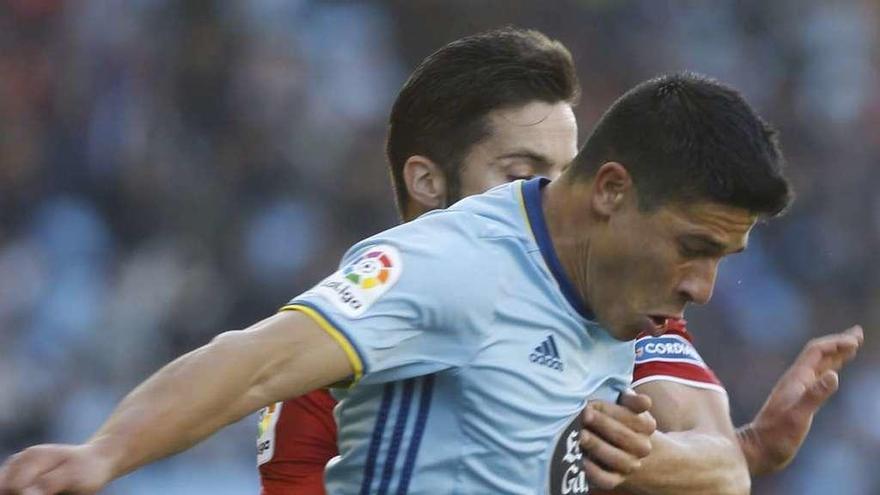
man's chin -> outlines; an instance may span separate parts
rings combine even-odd
[[[612,334],[613,337],[621,341],[633,340],[640,336],[646,335],[657,336],[664,334],[664,329],[657,326],[655,322],[649,317],[641,317],[637,320],[624,326],[622,331]]]
[[[606,329],[610,336],[619,341],[628,341],[636,339],[640,335],[646,332],[646,329],[644,325],[640,323],[632,323],[624,325],[603,325]]]

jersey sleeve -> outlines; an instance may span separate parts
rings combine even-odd
[[[662,336],[643,336],[637,339],[635,345],[635,351],[636,355],[633,376],[633,387],[653,381],[661,380],[670,381],[699,388],[714,390],[723,393],[727,393],[721,382],[707,365],[697,351],[693,344],[691,335],[685,328],[668,330]]]
[[[464,217],[465,213],[452,213],[432,215],[390,230],[356,245],[345,255],[338,270],[309,290],[293,299],[281,309],[301,311],[313,319],[346,351],[354,371],[354,381],[376,384],[423,375],[462,365],[471,359],[491,318],[491,306],[497,278],[492,260]]]

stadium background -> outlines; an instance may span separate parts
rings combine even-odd
[[[578,112],[582,139],[605,107],[630,85],[664,70],[692,68],[736,85],[780,129],[799,197],[789,216],[768,228],[757,228],[748,253],[725,263],[712,304],[689,313],[699,349],[731,391],[733,419],[739,424],[752,416],[776,379],[808,338],[861,321],[868,332],[867,347],[843,376],[841,393],[821,413],[801,454],[786,472],[757,482],[754,494],[880,494],[880,338],[874,332],[880,323],[880,9],[876,1],[566,1],[553,3],[468,1],[314,2],[302,0],[203,1],[143,0],[0,0],[0,459],[35,441],[83,441],[126,391],[172,357],[207,341],[218,331],[239,328],[266,315],[331,269],[348,244],[397,222],[382,152],[387,111],[405,76],[422,57],[456,37],[508,23],[538,28],[568,44],[575,57],[584,89]],[[116,482],[107,494],[256,494],[255,421],[250,417],[195,450]],[[189,384],[180,384],[180,407],[186,408]]]

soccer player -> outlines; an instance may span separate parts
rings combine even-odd
[[[290,302],[283,311],[243,331],[224,333],[211,343],[171,363],[130,394],[89,442],[76,446],[38,446],[15,456],[0,472],[0,489],[12,493],[95,492],[109,481],[144,464],[186,448],[259,407],[342,381],[353,382],[338,408],[340,456],[327,468],[330,493],[538,493],[553,485],[557,458],[574,457],[568,430],[576,430],[587,397],[613,401],[630,380],[633,358],[631,339],[644,332],[660,334],[659,320],[680,319],[687,304],[709,301],[719,260],[744,248],[755,221],[781,213],[791,198],[773,133],[734,89],[689,73],[648,80],[626,93],[607,111],[569,168],[551,184],[541,178],[504,185],[360,242],[346,254],[339,270]],[[639,442],[650,428],[642,424],[617,431]],[[188,407],[179,409],[175,384],[189,384]],[[642,454],[633,449],[621,464],[633,465]],[[535,349],[543,349],[546,359],[529,359]],[[586,491],[578,481],[562,490]]]
[[[578,84],[570,55],[564,46],[534,31],[507,29],[470,36],[448,44],[422,62],[404,85],[391,113],[387,152],[399,208],[405,221],[507,182],[536,175],[556,177],[575,156],[577,128],[571,109],[578,97]],[[689,332],[681,324],[668,326],[663,336],[644,335],[637,340],[633,387],[653,398],[652,412],[661,431],[683,433],[656,438],[654,452],[641,462],[644,467],[627,479],[627,486],[642,493],[747,493],[750,476],[780,469],[793,457],[808,431],[812,415],[837,387],[834,373],[859,345],[859,332],[834,335],[811,342],[789,372],[783,376],[754,422],[735,431],[730,422],[726,391],[692,345]],[[336,428],[332,413],[336,402],[328,390],[320,390],[265,408],[261,414],[258,444],[258,459],[263,495],[322,495],[324,467],[336,454]],[[595,461],[608,451],[596,440],[588,443],[586,455]],[[600,428],[611,421],[593,422],[595,438],[601,439],[607,432]]]

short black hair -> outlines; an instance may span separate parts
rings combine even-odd
[[[488,135],[490,131],[485,116],[491,111],[536,101],[555,103],[564,101],[574,105],[581,92],[570,52],[560,43],[537,31],[507,27],[461,38],[444,46],[421,62],[401,89],[391,111],[386,147],[392,180],[401,214],[409,199],[403,175],[404,163],[413,155],[425,155],[442,168],[446,176],[448,194],[454,198],[458,195],[460,166],[469,149]]]
[[[778,216],[790,203],[794,194],[783,172],[784,161],[775,130],[763,121],[736,90],[705,76],[689,72],[681,72],[661,76],[641,83],[621,96],[601,118],[570,168],[569,177],[592,177],[602,164],[614,161],[622,164],[633,177],[641,210],[649,210],[671,201],[706,200],[742,208],[765,217]]]

